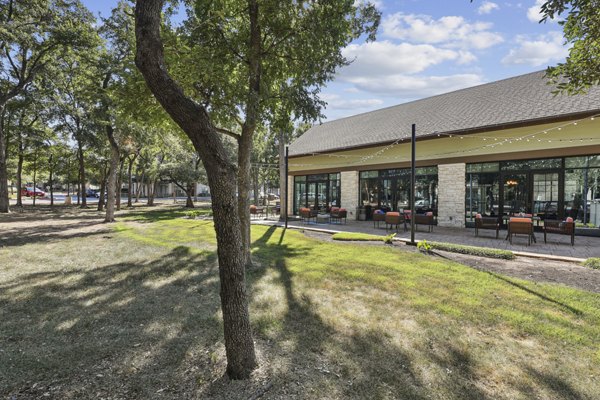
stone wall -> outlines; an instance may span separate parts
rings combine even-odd
[[[465,194],[466,164],[460,163],[458,164],[447,164],[438,166],[438,214],[437,221],[439,226],[454,227],[465,227]]]
[[[348,212],[348,219],[354,220],[357,219],[357,212],[359,192],[359,178],[358,171],[343,171],[341,174],[341,207],[345,208]]]
[[[288,176],[288,194],[287,198],[288,210],[288,215],[293,215],[293,206],[294,186],[294,177],[292,176]]]

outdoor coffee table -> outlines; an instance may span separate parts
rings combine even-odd
[[[331,218],[330,214],[317,214],[316,221],[317,223],[328,224],[330,223],[330,218]]]

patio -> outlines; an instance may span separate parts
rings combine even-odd
[[[427,228],[419,225],[419,231],[415,231],[415,240],[422,240],[451,243],[474,246],[548,255],[584,259],[592,257],[600,257],[600,237],[575,236],[575,246],[571,246],[569,235],[548,234],[548,244],[544,244],[543,232],[535,231],[537,242],[527,246],[527,237],[523,235],[514,237],[512,246],[506,239],[507,230],[501,228],[499,238],[495,239],[495,232],[491,230],[481,230],[479,237],[475,237],[474,228],[451,228],[435,226],[432,232],[426,232]],[[372,221],[357,221],[349,219],[346,224],[332,223],[303,223],[299,220],[288,220],[288,226],[295,228],[311,228],[336,231],[366,233],[384,236],[397,231],[385,229],[385,223],[381,223],[380,228],[374,228]],[[253,220],[251,223],[275,225],[284,225],[275,219],[265,219],[263,220]],[[410,225],[409,230],[404,232],[401,226],[395,237],[410,239]]]

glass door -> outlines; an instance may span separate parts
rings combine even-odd
[[[542,219],[558,219],[559,201],[559,172],[548,172],[546,173],[533,173],[533,214],[538,216]]]
[[[531,204],[528,173],[509,173],[503,175],[503,214],[508,215],[516,213],[532,213]]]
[[[315,190],[316,198],[316,204],[315,209],[316,209],[322,212],[326,212],[327,208],[327,190],[328,182],[327,181],[323,182],[316,182],[316,192]]]

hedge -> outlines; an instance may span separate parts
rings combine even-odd
[[[515,258],[513,252],[507,250],[493,249],[471,246],[459,245],[450,243],[436,242],[427,242],[432,249],[445,251],[463,254],[493,258],[511,260]]]
[[[600,258],[588,258],[588,259],[584,261],[583,266],[594,269],[600,269]]]

